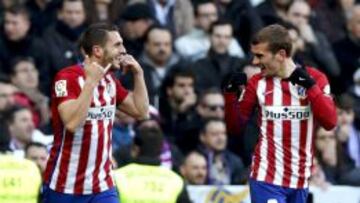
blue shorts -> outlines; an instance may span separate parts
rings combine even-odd
[[[105,203],[103,202],[110,203],[120,203],[119,198],[117,190],[114,187],[110,189],[96,194],[82,195],[76,195],[61,193],[55,191],[51,189],[46,185],[43,185],[42,196],[42,203]]]
[[[295,189],[284,187],[274,185],[263,182],[250,179],[249,184],[250,182],[250,190],[251,202],[254,203],[305,203],[307,202],[308,192],[308,188],[304,189]]]

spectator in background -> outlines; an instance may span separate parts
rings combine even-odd
[[[44,36],[44,41],[47,47],[47,51],[49,55],[50,69],[49,71],[51,80],[59,70],[63,68],[80,62],[82,58],[80,52],[78,48],[77,42],[79,38],[81,33],[85,30],[86,26],[85,22],[86,18],[85,12],[84,1],[82,0],[64,0],[58,10],[57,20],[50,28],[45,31]]]
[[[26,2],[26,6],[29,11],[31,18],[31,23],[33,31],[35,32],[37,36],[38,36],[42,35],[45,30],[56,21],[57,9],[61,3],[62,0],[27,0]]]
[[[37,164],[40,169],[41,173],[42,173],[45,171],[47,160],[49,154],[47,149],[45,145],[41,143],[37,142],[31,142],[27,144],[25,148],[25,158],[31,160],[35,163]]]
[[[350,94],[353,99],[354,103],[355,119],[355,124],[356,128],[360,130],[360,68],[358,68],[353,77],[354,83],[355,84],[348,89],[349,96]]]
[[[180,176],[168,169],[160,166],[159,154],[160,155],[163,142],[163,136],[159,129],[146,127],[140,130],[138,135],[136,135],[132,149],[132,154],[136,161],[135,162],[114,171],[114,176],[117,183],[117,187],[120,194],[120,202],[124,203],[137,202],[157,202],[186,203],[191,202],[188,195],[184,182]]]
[[[114,23],[119,17],[124,10],[129,0],[85,0],[84,2],[86,5],[87,17],[89,25],[90,24],[102,22],[109,23]]]
[[[33,59],[28,57],[20,57],[14,59],[10,75],[12,83],[17,87],[19,91],[15,94],[16,102],[17,104],[28,107],[31,110],[34,123],[36,128],[40,127],[44,127],[45,125],[49,124],[50,120],[49,98],[42,93],[39,89],[39,73],[35,66]]]
[[[354,5],[356,1],[359,3],[359,0],[328,0],[324,1],[322,0],[318,0],[314,3],[312,5],[315,14],[314,17],[314,27],[319,31],[326,35],[330,43],[334,43],[346,37],[347,35],[346,26],[346,21],[347,15],[349,11]]]
[[[33,140],[33,135],[35,128],[32,117],[32,113],[31,112],[28,108],[19,106],[14,106],[8,111],[7,118],[7,123],[9,127],[9,129],[11,140],[9,144],[9,146],[10,150],[22,157],[24,157],[24,152],[25,146]]]
[[[13,6],[13,5],[24,4],[25,0],[0,0],[0,13],[4,13],[4,9],[5,10]],[[3,22],[3,17],[5,16],[1,15],[0,18],[0,22]]]
[[[199,135],[204,121],[208,119],[213,118],[224,119],[224,105],[225,101],[220,89],[216,88],[207,89],[200,93],[199,98],[194,111],[190,112],[186,121],[178,124],[176,132],[177,136],[176,137],[176,143],[183,153],[186,154],[196,149],[199,144]]]
[[[193,151],[188,154],[180,168],[180,172],[187,184],[192,185],[205,185],[207,176],[207,165],[205,157],[201,154],[195,151]]]
[[[221,83],[225,76],[235,71],[241,71],[242,66],[245,62],[238,57],[232,56],[228,52],[231,41],[233,38],[233,30],[232,26],[230,22],[225,20],[219,20],[212,23],[209,30],[210,38],[210,48],[206,56],[202,58],[197,61],[192,65],[192,69],[196,77],[196,87],[200,92],[206,89],[213,87],[219,88],[221,87]]]
[[[256,11],[252,6],[249,0],[240,0],[242,1],[234,0],[215,0],[219,13],[221,17],[225,18],[231,22],[234,29],[234,36],[240,44],[246,53],[248,53],[250,48],[250,44],[251,38],[262,26],[262,21],[260,17]]]
[[[145,39],[145,35],[150,26],[153,24],[153,17],[150,10],[149,6],[143,3],[135,3],[137,4],[132,4],[126,7],[124,11],[121,16],[120,23],[120,27],[121,27],[120,31],[123,37],[124,42],[124,46],[126,47],[128,53],[132,55],[136,58],[138,58],[142,52],[144,47]]]
[[[218,19],[218,12],[216,6],[214,2],[210,0],[202,0],[194,3],[194,13],[195,17],[194,28],[190,32],[183,36],[179,38],[175,41],[175,47],[179,54],[183,57],[192,61],[205,57],[210,47],[210,43],[209,32],[211,24]],[[244,52],[238,43],[234,38],[231,38],[229,47],[228,48],[228,53],[233,56],[244,57]]]
[[[192,119],[194,114],[197,97],[196,93],[194,88],[195,78],[194,74],[189,70],[183,70],[175,69],[171,71],[165,79],[162,85],[159,109],[162,120],[162,128],[171,141],[176,143],[178,137],[183,135],[178,133],[182,130],[180,130],[183,125],[187,125]]]
[[[336,102],[338,117],[338,125],[337,134],[338,140],[344,149],[344,156],[348,156],[354,162],[356,167],[360,168],[360,131],[355,127],[354,118],[355,120],[354,103],[353,98],[347,94],[342,94],[337,97],[337,102]]]
[[[149,6],[157,24],[168,28],[171,32],[174,37],[177,37],[187,33],[192,29],[194,19],[193,12],[193,8],[190,0],[130,0],[131,3],[136,2],[146,3]]]
[[[256,9],[262,20],[264,24],[264,25],[268,25],[278,23],[282,23],[287,17],[287,11],[290,5],[294,0],[265,0],[256,7]]]
[[[0,37],[0,69],[6,73],[11,73],[10,69],[11,67],[10,62],[16,57],[23,56],[27,57],[30,56],[34,58],[36,65],[36,67],[40,73],[40,89],[45,92],[49,92],[48,61],[47,52],[45,52],[45,46],[43,42],[39,39],[34,37],[29,31],[31,26],[29,13],[26,8],[20,5],[16,5],[6,10],[4,14],[5,14],[4,32]]]
[[[179,55],[173,52],[172,45],[172,41],[173,37],[168,29],[164,27],[155,25],[155,26],[150,27],[146,34],[144,50],[142,54],[139,59],[140,64],[141,64],[144,71],[144,76],[149,96],[150,103],[156,107],[160,106],[159,105],[159,89],[161,85],[163,80],[169,71],[179,66],[183,65]]]
[[[359,44],[360,38],[360,4],[356,4],[349,12],[347,16],[347,36],[334,44],[333,47],[338,61],[339,61],[341,68],[341,74],[337,84],[341,87],[341,92],[343,92],[350,88],[355,82],[351,79],[356,71],[360,66],[360,42]]]
[[[6,112],[15,104],[14,96],[16,89],[11,83],[9,79],[4,75],[0,75],[0,133],[0,150],[9,150],[10,136],[10,134],[6,120],[7,114],[6,116]]]
[[[355,122],[354,102],[351,96],[347,94],[343,94],[338,97],[337,102],[338,121],[337,138],[342,150],[339,156],[344,160],[348,160],[349,165],[345,167],[346,173],[339,175],[338,179],[338,183],[343,184],[349,185],[360,186],[360,129],[356,128]],[[344,170],[343,168],[340,169]]]
[[[219,119],[208,119],[204,124],[201,130],[200,135],[200,139],[201,143],[199,147],[198,146],[198,151],[206,157],[208,170],[207,184],[216,185],[241,184],[245,182],[245,178],[246,176],[243,164],[240,158],[231,152],[226,149],[227,143],[226,125],[224,121]]]
[[[343,184],[360,185],[360,170],[354,170],[354,165],[352,161],[343,151],[345,150],[337,138],[338,136],[336,129],[330,130],[326,130],[321,127],[316,130],[315,150],[317,158],[321,166],[324,171],[326,179],[333,184]]]
[[[317,68],[326,73],[328,77],[332,78],[336,77],[340,75],[340,68],[338,63],[332,50],[331,44],[328,41],[325,35],[320,32],[314,30],[310,23],[311,12],[311,8],[306,1],[295,1],[289,5],[286,17],[287,21],[297,28],[299,32],[299,37],[303,40],[304,44],[304,48],[308,55],[315,64],[304,64],[307,65],[311,65]]]
[[[13,154],[5,154],[7,151],[0,149],[0,179],[2,184],[0,184],[0,202],[5,203],[23,202],[27,202],[31,203],[40,202],[40,196],[42,180],[40,171],[36,165],[36,164],[29,160],[22,158],[15,157]]]

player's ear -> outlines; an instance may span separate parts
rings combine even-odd
[[[96,57],[96,58],[100,58],[102,57],[104,53],[104,49],[100,46],[98,45],[94,45],[92,48],[92,55]]]
[[[277,52],[276,57],[279,59],[277,60],[284,61],[285,61],[286,57],[287,59],[287,54],[285,50],[283,49],[281,49]]]

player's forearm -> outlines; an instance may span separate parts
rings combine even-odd
[[[137,118],[139,119],[143,119],[147,117],[148,115],[149,104],[149,100],[147,91],[144,79],[143,72],[139,72],[139,73],[134,74],[134,89],[133,93],[134,97],[134,103],[137,109],[138,113]]]
[[[315,118],[319,123],[321,126],[328,130],[332,129],[336,126],[337,122],[337,114],[335,105],[331,97],[327,95],[324,94],[316,84],[315,86],[308,90],[308,96],[311,103],[312,110]]]
[[[69,101],[69,102],[64,104],[64,106],[60,106],[60,107],[59,111],[63,122],[67,130],[74,132],[79,125],[85,122],[91,102],[92,97],[94,88],[98,85],[90,81],[85,81],[85,84],[79,96],[76,100]]]

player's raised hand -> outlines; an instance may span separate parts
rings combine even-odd
[[[134,59],[132,55],[126,54],[125,54],[121,57],[120,62],[120,67],[125,75],[129,70],[134,74],[142,73],[142,69],[139,63]]]
[[[85,56],[84,64],[85,74],[86,78],[90,80],[95,83],[97,83],[102,79],[105,74],[109,69],[111,66],[111,64],[109,64],[105,67],[103,67],[99,64],[97,62],[93,61],[87,56]]]

